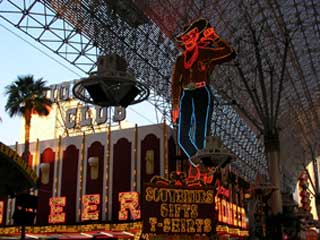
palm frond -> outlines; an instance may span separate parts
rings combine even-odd
[[[9,97],[5,106],[5,110],[8,112],[11,117],[15,115],[24,116],[26,109],[31,111],[33,113],[37,114],[41,116],[49,114],[50,107],[52,103],[49,99],[47,99],[44,93],[48,88],[45,86],[46,82],[42,78],[35,80],[33,75],[28,75],[24,76],[18,76],[16,80],[11,84],[5,87],[5,94]]]

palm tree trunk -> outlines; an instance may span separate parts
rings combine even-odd
[[[29,155],[30,135],[31,121],[32,114],[30,109],[26,108],[24,117],[25,119],[25,142],[24,149],[23,158],[26,162],[28,165]],[[21,240],[25,240],[25,234],[26,236],[25,228],[25,224],[22,224],[21,227]]]
[[[31,120],[32,114],[30,109],[26,109],[24,117],[25,119],[25,142],[24,149],[23,158],[28,164],[29,154],[30,136]]]

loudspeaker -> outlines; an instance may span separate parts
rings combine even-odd
[[[87,90],[94,103],[101,106],[121,106],[125,108],[132,103],[137,95],[142,91],[132,83],[128,83],[124,84],[120,81],[119,82],[115,82],[107,88],[101,83],[97,81],[94,80],[83,83],[83,87]]]
[[[95,83],[90,85],[88,84],[84,86],[85,88],[88,92],[90,96],[93,100],[96,103],[100,105],[105,105],[102,103],[107,102],[108,102],[107,99],[106,95],[102,87],[99,83]]]
[[[125,109],[129,104],[130,106],[130,104],[140,92],[140,91],[136,86],[132,85],[128,92],[125,95],[119,102],[120,106],[124,107]]]

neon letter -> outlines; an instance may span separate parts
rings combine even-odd
[[[98,194],[92,194],[90,195],[83,195],[82,198],[83,210],[81,214],[81,219],[82,221],[91,220],[98,220],[99,218],[99,211],[98,206],[100,203],[100,195]]]
[[[65,221],[65,213],[63,212],[63,208],[66,204],[66,197],[53,197],[49,199],[50,210],[50,214],[48,217],[48,222],[51,223],[64,223]]]
[[[75,127],[76,125],[76,118],[77,108],[71,108],[66,111],[66,128],[70,129]]]
[[[128,218],[128,211],[130,211],[130,213],[134,221],[135,220],[141,218],[141,212],[142,211],[138,210],[139,206],[139,196],[138,192],[121,192],[120,194],[119,192],[119,197],[120,209],[118,215],[119,220],[127,220]]]
[[[81,108],[81,116],[80,127],[89,126],[92,124],[91,111],[91,109],[87,106]]]
[[[108,115],[107,114],[107,107],[96,106],[95,108],[96,112],[96,122],[98,125],[101,124],[105,123],[107,120]]]

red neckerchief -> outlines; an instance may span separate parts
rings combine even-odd
[[[184,51],[184,68],[186,69],[190,69],[193,64],[197,59],[199,55],[199,50],[197,45],[196,45],[194,50],[193,51],[192,55],[189,61],[186,61],[187,55],[187,50]]]

